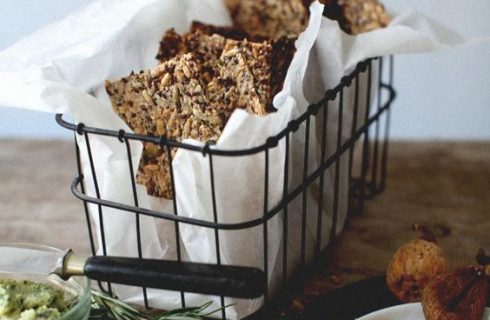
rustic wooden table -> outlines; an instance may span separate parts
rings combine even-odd
[[[473,262],[478,248],[483,247],[490,251],[490,143],[425,143],[397,142],[390,145],[387,188],[382,194],[367,203],[364,214],[353,218],[350,224],[339,237],[323,270],[312,277],[303,290],[294,299],[291,309],[300,310],[306,305],[315,302],[317,298],[341,287],[359,280],[382,276],[393,253],[401,245],[417,236],[410,230],[413,223],[425,224],[438,234],[438,243],[443,249],[452,267],[464,266]]]
[[[353,219],[348,227],[338,239],[325,266],[294,300],[292,309],[299,309],[324,294],[354,281],[382,275],[392,254],[398,246],[414,237],[410,227],[414,223],[422,223],[435,229],[440,235],[440,244],[454,267],[472,262],[478,247],[490,247],[490,142],[472,143],[461,142],[455,143],[434,142],[430,143],[394,142],[390,149],[387,188],[384,193],[367,203],[364,214]],[[1,219],[0,240],[20,240],[46,244],[58,247],[70,247],[81,253],[90,253],[82,204],[71,195],[69,188],[76,171],[73,141],[24,141],[0,140],[0,215]]]

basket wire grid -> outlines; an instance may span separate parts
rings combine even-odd
[[[92,218],[89,212],[89,203],[96,206],[100,223],[98,231],[102,254],[107,255],[105,234],[103,220],[104,208],[113,208],[134,214],[139,258],[143,258],[140,225],[141,215],[171,221],[175,228],[177,261],[182,261],[182,245],[179,239],[181,223],[214,230],[217,265],[221,265],[219,230],[244,230],[259,226],[263,226],[263,271],[268,275],[268,221],[282,212],[282,293],[295,286],[311,269],[329,249],[322,247],[322,240],[329,239],[329,247],[336,237],[339,206],[341,157],[348,157],[349,201],[346,224],[353,215],[362,213],[365,200],[373,197],[383,191],[386,185],[391,105],[396,95],[393,85],[394,59],[390,57],[372,58],[359,63],[351,73],[343,78],[335,88],[328,90],[320,101],[309,106],[306,111],[275,136],[268,137],[262,145],[243,150],[223,150],[212,148],[210,144],[199,146],[168,140],[164,137],[138,135],[121,130],[117,131],[90,127],[82,123],[74,124],[65,121],[62,114],[56,115],[56,121],[63,127],[73,131],[84,139],[91,170],[90,176],[85,176],[82,169],[80,149],[75,140],[77,159],[78,174],[71,186],[72,193],[83,202],[92,254],[97,253]],[[171,148],[200,152],[209,162],[214,222],[190,218],[178,214],[172,161],[168,163],[172,181],[174,214],[166,213],[139,207],[130,141],[150,142],[160,146],[172,160]],[[218,219],[216,200],[219,195],[215,191],[213,158],[217,156],[232,157],[252,155],[263,153],[265,164],[264,198],[263,213],[259,219],[237,223],[220,223]],[[90,140],[91,135],[109,136],[119,140],[126,149],[131,180],[134,206],[128,205],[101,198]],[[281,200],[270,209],[268,196],[269,176],[269,151],[281,142],[285,142],[284,190]],[[290,146],[292,137],[300,126],[304,126],[305,141],[301,184],[289,187],[288,178],[290,167]],[[301,216],[301,250],[297,271],[288,275],[288,217],[293,214]],[[314,248],[307,248],[306,235],[306,220],[309,215],[307,203],[307,189],[313,183],[318,183],[320,189],[318,206],[316,238]],[[334,170],[334,190],[332,222],[326,235],[321,213],[326,205],[322,195],[325,187],[325,174],[327,170]],[[314,117],[325,124],[321,127],[321,159],[317,168],[308,168],[309,148],[312,123]],[[326,156],[327,133],[326,126],[330,108],[338,108],[336,145],[333,154]],[[344,90],[354,85],[353,120],[348,139],[341,138],[346,129],[344,122]],[[302,212],[287,211],[292,199],[302,199]],[[95,196],[87,194],[83,179],[92,179],[95,190]],[[265,306],[274,304],[268,290],[264,294]],[[226,320],[225,297],[221,297],[222,318]],[[111,293],[111,284],[98,283],[102,290]],[[142,288],[146,308],[150,308],[146,288]],[[186,306],[185,291],[180,291],[182,308]],[[308,261],[307,253],[310,249],[315,252],[313,262]],[[361,90],[365,90],[367,100],[361,99]],[[377,98],[373,99],[371,92],[376,92]],[[380,75],[374,80],[374,71]],[[366,82],[360,80],[364,74]]]

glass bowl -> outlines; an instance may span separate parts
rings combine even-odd
[[[90,280],[85,277],[73,277],[66,281],[55,275],[38,275],[22,273],[8,273],[0,271],[0,278],[4,279],[23,280],[27,280],[38,283],[44,283],[61,290],[65,293],[65,300],[69,301],[76,300],[76,302],[66,311],[62,315],[60,320],[87,320],[90,314],[91,308],[91,299]],[[58,252],[62,252],[62,250],[52,247],[34,244],[17,242],[1,242],[0,247],[14,247],[43,251]],[[2,257],[2,259],[8,259],[8,257]]]

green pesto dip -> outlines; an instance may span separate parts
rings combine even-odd
[[[36,283],[25,280],[20,280],[0,279],[0,320],[58,320],[61,316],[68,306],[64,299],[64,292],[46,284]]]

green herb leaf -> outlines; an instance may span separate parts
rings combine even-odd
[[[212,311],[206,311],[212,304],[212,302],[208,302],[198,307],[191,307],[178,309],[161,313],[157,315],[150,315],[143,311],[141,311],[126,303],[119,300],[115,297],[108,295],[96,290],[92,290],[92,311],[89,320],[193,320],[198,319],[202,320],[209,316],[222,310],[224,308],[220,308]],[[230,306],[225,306],[226,308]]]

